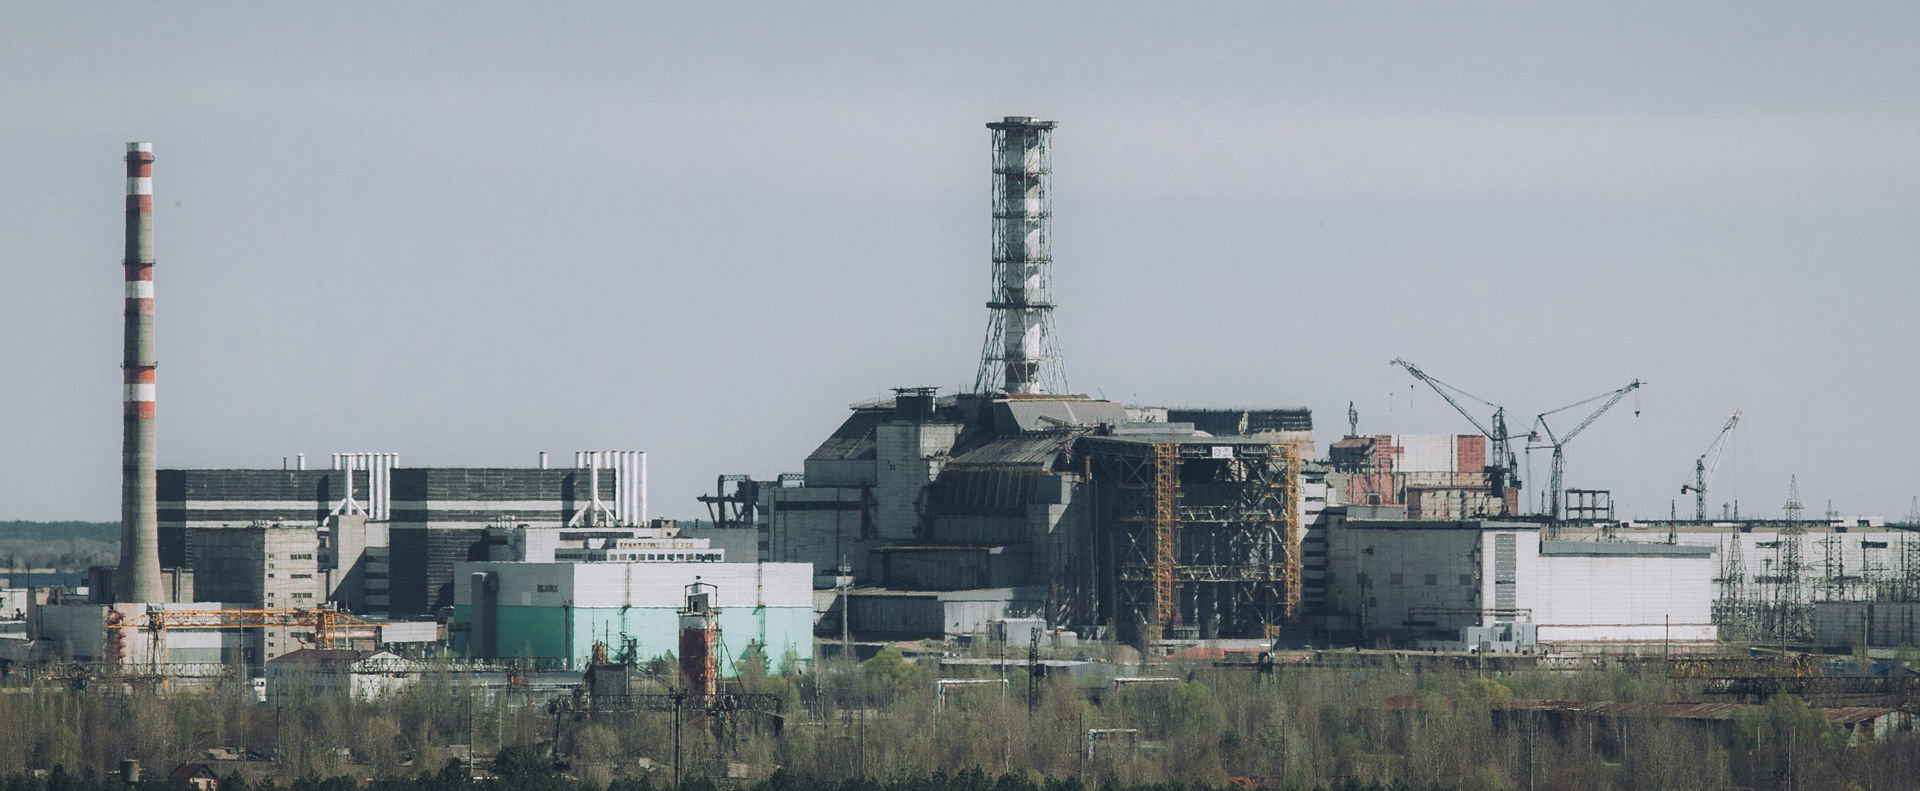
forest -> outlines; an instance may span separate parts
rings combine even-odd
[[[113,565],[117,563],[119,525],[114,523],[74,522],[0,521],[0,576],[8,570],[53,569],[64,571],[81,571],[96,565]]]
[[[487,691],[463,685],[458,674],[436,673],[378,702],[292,697],[256,705],[243,685],[135,692],[109,685],[9,687],[0,700],[0,774],[25,783],[92,782],[129,757],[161,773],[220,747],[254,759],[221,763],[221,775],[306,789],[328,777],[398,789],[449,782],[444,769],[452,761],[460,777],[506,777],[540,768],[558,788],[630,788],[708,782],[755,789],[914,789],[963,782],[985,789],[1138,788],[1586,788],[1653,789],[1754,788],[1912,789],[1920,784],[1920,742],[1910,730],[1874,737],[1835,726],[1800,700],[1783,695],[1712,721],[1647,718],[1580,721],[1504,705],[1518,699],[1666,702],[1691,696],[1690,681],[1640,667],[1487,673],[1402,667],[1285,669],[1270,676],[1206,664],[1152,668],[1156,684],[1091,686],[1063,675],[1032,682],[1021,669],[966,686],[937,686],[932,668],[889,648],[859,664],[827,662],[803,675],[768,675],[761,656],[745,656],[737,688],[778,699],[777,714],[684,715],[652,711],[550,712],[539,700],[491,706]],[[636,686],[664,691],[665,677]]]

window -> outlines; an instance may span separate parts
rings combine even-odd
[[[554,593],[558,592],[558,584],[540,584],[536,588],[537,592],[546,593]]]
[[[290,559],[297,560],[312,560],[315,556],[311,553],[297,553],[289,555]]]
[[[312,579],[314,575],[310,574],[301,574],[297,573],[295,574],[291,574],[289,578],[296,579]]]
[[[1403,575],[1400,573],[1394,573],[1390,575],[1389,584],[1396,586],[1403,585]]]
[[[1433,586],[1437,585],[1437,574],[1426,574],[1424,577],[1424,584],[1428,586]]]
[[[291,594],[291,598],[296,599],[310,599],[314,598],[314,594],[310,592],[302,592],[300,593],[295,593]]]
[[[1472,574],[1459,574],[1459,584],[1462,586],[1472,586],[1474,583]]]

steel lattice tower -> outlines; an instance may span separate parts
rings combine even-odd
[[[1059,393],[1066,391],[1066,381],[1052,327],[1050,227],[1050,133],[1058,124],[1029,117],[1009,117],[986,125],[992,131],[994,191],[993,195],[992,298],[987,304],[992,312],[975,385],[976,392]]]

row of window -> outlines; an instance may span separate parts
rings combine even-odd
[[[610,552],[607,560],[644,561],[679,561],[702,562],[719,562],[723,553],[697,553],[679,552],[657,553],[631,552]]]

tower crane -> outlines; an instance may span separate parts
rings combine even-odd
[[[1486,437],[1492,444],[1487,472],[1492,495],[1500,504],[1501,517],[1508,515],[1505,495],[1509,488],[1517,489],[1522,482],[1515,476],[1517,459],[1511,449],[1509,440],[1527,435],[1509,434],[1505,418],[1505,408],[1432,377],[1413,364],[1401,359],[1394,359],[1390,364],[1402,367],[1413,377],[1430,387]],[[1493,408],[1490,421],[1484,422],[1456,399],[1455,394]]]
[[[1743,411],[1735,410],[1718,435],[1708,448],[1696,461],[1694,481],[1681,487],[1681,494],[1693,493],[1696,499],[1695,521],[1706,521],[1706,495],[1708,486],[1716,472],[1725,448],[1726,441],[1735,429]]]
[[[1529,450],[1538,447],[1551,448],[1552,452],[1548,513],[1551,520],[1558,523],[1562,513],[1564,458],[1564,449],[1568,444],[1627,395],[1645,384],[1637,379],[1627,385],[1615,390],[1536,415],[1535,434],[1529,437],[1530,442],[1538,442],[1540,433],[1545,432],[1546,445],[1528,445]],[[1589,414],[1571,430],[1562,435],[1556,435],[1546,420],[1549,416],[1585,405],[1601,399],[1606,399],[1600,406]]]

